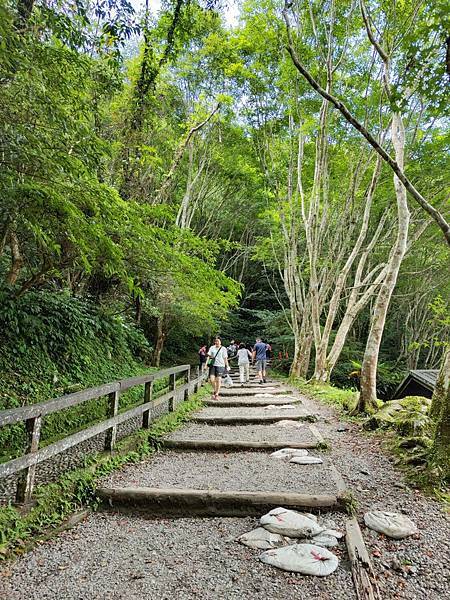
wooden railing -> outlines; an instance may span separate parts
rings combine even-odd
[[[116,443],[118,425],[133,418],[142,416],[142,428],[149,428],[152,417],[151,410],[168,401],[168,411],[173,412],[176,398],[182,396],[185,401],[191,392],[196,392],[204,379],[204,375],[197,372],[195,378],[191,378],[191,369],[189,365],[183,365],[140,376],[121,380],[67,395],[45,402],[0,411],[0,427],[25,421],[26,439],[25,455],[0,464],[0,479],[20,472],[17,484],[16,502],[26,504],[30,502],[34,486],[36,465],[78,444],[106,431],[105,450],[113,451]],[[108,396],[108,408],[109,418],[39,449],[42,418],[49,414],[79,405],[86,401],[95,399]],[[121,392],[139,385],[144,385],[143,403],[119,414],[119,402]],[[156,398],[153,389],[154,382],[169,377],[169,390]],[[182,375],[184,382],[177,380]]]

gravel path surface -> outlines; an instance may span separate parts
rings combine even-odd
[[[315,494],[323,494],[337,492],[336,486],[328,468],[327,456],[314,450],[308,453],[323,458],[324,464],[302,465],[271,458],[269,452],[247,452],[231,453],[163,451],[154,455],[151,460],[130,466],[105,478],[99,485],[109,487],[166,487],[204,489],[217,489],[223,491],[260,491],[289,492]]]
[[[190,519],[152,520],[113,514],[94,514],[73,530],[39,546],[6,569],[4,576],[0,578],[0,596],[13,600],[30,599],[116,599],[187,600],[195,598],[241,600],[354,600],[355,596],[343,543],[337,551],[344,558],[338,570],[330,576],[322,579],[286,573],[257,562],[259,551],[251,550],[235,542],[235,538],[256,525],[255,519]],[[407,488],[402,476],[393,466],[393,459],[383,451],[380,437],[361,432],[356,425],[341,422],[333,409],[298,393],[288,391],[303,400],[302,409],[321,418],[316,426],[324,437],[332,443],[331,453],[309,452],[325,459],[325,465],[300,466],[278,461],[261,452],[242,453],[166,452],[157,454],[145,463],[134,465],[112,475],[102,483],[109,485],[136,485],[213,488],[224,489],[323,492],[336,490],[326,464],[331,459],[358,500],[358,516],[366,543],[378,578],[383,600],[450,600],[450,526],[441,506],[418,491]],[[270,440],[314,440],[307,425],[299,429],[283,429],[273,425],[213,426],[190,423],[181,430],[172,434],[170,439],[197,438]],[[363,512],[370,509],[404,512],[417,524],[420,533],[404,540],[394,541],[364,527]],[[265,414],[273,412],[262,409],[208,408],[202,411],[249,411]],[[344,515],[332,515],[341,526]]]
[[[213,439],[225,441],[233,441],[237,440],[252,441],[265,441],[277,443],[282,443],[289,447],[289,443],[298,442],[313,442],[315,439],[307,424],[302,424],[301,428],[282,428],[275,425],[270,426],[264,425],[219,426],[191,423],[184,427],[171,433],[167,438],[173,440],[193,439],[204,440]]]
[[[320,422],[315,424],[324,437],[331,441],[331,458],[358,501],[358,517],[366,544],[379,580],[383,599],[438,600],[450,600],[450,522],[441,505],[435,501],[426,497],[420,491],[408,488],[401,472],[393,466],[394,458],[386,453],[382,447],[383,436],[364,434],[357,425],[341,421],[333,408],[299,394],[305,408],[320,416]],[[418,525],[419,532],[416,536],[395,541],[364,527],[363,514],[369,510],[384,510],[404,513]],[[336,431],[345,427],[347,431]]]
[[[218,600],[223,598],[233,600],[355,600],[351,578],[342,543],[336,554],[344,555],[340,567],[331,576],[324,578],[305,577],[281,571],[260,563],[257,558],[262,551],[250,549],[236,542],[235,538],[257,526],[257,521],[251,518],[241,519],[222,518],[206,519],[147,520],[141,518],[112,515],[94,514],[77,527],[38,547],[12,566],[6,576],[0,578],[0,597],[10,600],[174,600]],[[338,521],[341,515],[328,515]]]

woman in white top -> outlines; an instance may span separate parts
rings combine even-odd
[[[228,356],[227,349],[221,345],[221,338],[216,338],[213,346],[211,346],[208,352],[208,363],[210,380],[213,387],[213,393],[212,397],[215,401],[218,399],[221,385],[221,378],[226,369],[229,370]]]
[[[239,370],[240,379],[241,387],[243,387],[245,383],[250,380],[249,373],[249,368],[251,356],[252,356],[250,352],[245,346],[242,342],[239,346],[239,349],[237,353]]]

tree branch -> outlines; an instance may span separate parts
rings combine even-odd
[[[173,177],[178,166],[188,145],[190,140],[194,134],[200,130],[209,122],[220,107],[220,103],[217,104],[205,120],[191,128],[186,136],[179,146],[176,152],[169,171],[159,190],[156,194],[155,203],[160,203],[165,197],[170,187]]]
[[[287,49],[290,55],[294,65],[301,74],[308,82],[314,90],[331,103],[344,117],[368,142],[389,166],[403,184],[408,192],[425,211],[430,215],[440,228],[448,244],[450,245],[450,226],[445,219],[443,215],[426,200],[414,186],[406,176],[403,171],[397,163],[377,141],[367,129],[354,117],[345,104],[321,87],[320,85],[301,62],[294,48],[287,11],[290,3],[286,2],[283,14],[286,25],[288,40],[288,44]]]

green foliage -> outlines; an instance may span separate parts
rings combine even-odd
[[[352,390],[338,388],[331,385],[317,382],[307,382],[299,378],[290,378],[289,382],[303,392],[317,399],[334,406],[340,410],[349,413],[352,411],[356,404],[358,393]]]
[[[2,374],[2,388],[0,398],[0,409],[11,408],[32,402],[40,402],[71,392],[149,371],[145,364],[151,349],[142,333],[121,316],[114,316],[103,311],[91,301],[79,299],[64,293],[57,294],[44,291],[31,292],[15,301],[7,290],[0,293],[0,326],[4,337],[0,348],[0,370]],[[48,415],[44,420],[41,438],[44,444],[105,418],[107,406],[105,398],[90,401],[62,412]],[[23,423],[0,429],[0,453],[5,459],[21,452],[24,441]],[[136,402],[142,390],[132,389],[121,397],[121,409]]]

